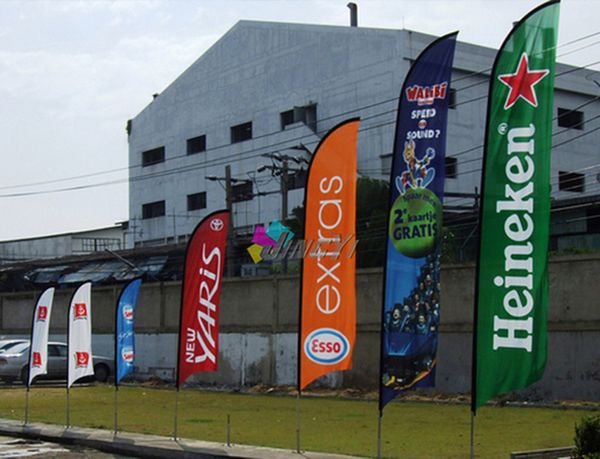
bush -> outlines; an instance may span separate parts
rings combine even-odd
[[[583,417],[575,427],[575,447],[574,454],[576,458],[595,459],[600,459],[600,415]]]

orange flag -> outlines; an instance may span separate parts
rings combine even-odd
[[[354,250],[356,243],[355,231],[356,209],[356,155],[359,119],[352,119],[342,123],[330,131],[318,146],[309,167],[305,201],[305,238],[307,251],[303,263],[300,320],[298,387],[300,391],[319,377],[332,372],[351,368],[356,329],[355,261]]]

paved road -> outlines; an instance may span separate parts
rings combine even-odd
[[[45,439],[50,442],[59,442],[70,445],[78,445],[80,449],[50,444],[50,447],[62,449],[60,453],[56,451],[38,457],[80,458],[87,457],[96,459],[115,458],[123,459],[133,455],[159,459],[188,459],[192,458],[205,459],[225,458],[267,459],[359,459],[352,456],[314,452],[303,452],[300,456],[292,450],[244,445],[226,445],[221,443],[179,438],[175,441],[170,437],[133,433],[121,432],[117,435],[108,430],[74,427],[67,429],[63,426],[38,423],[31,423],[25,426],[19,421],[0,419],[0,435],[11,436],[23,439]],[[97,448],[113,452],[113,456],[92,449]],[[29,457],[16,454],[12,456],[0,456],[1,457]],[[41,449],[40,444],[34,444],[29,447]],[[21,449],[27,449],[26,445],[21,445]]]
[[[108,454],[97,451],[75,447],[69,447],[52,443],[32,440],[18,439],[8,437],[0,436],[0,459],[13,458],[33,458],[37,459],[48,458],[69,458],[74,459],[78,458],[101,459],[114,459],[116,458],[125,459],[128,457]]]

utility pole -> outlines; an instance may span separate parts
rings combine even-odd
[[[287,218],[288,208],[288,159],[284,158],[282,162],[281,177],[280,183],[281,183],[282,204],[281,213],[281,221],[284,225]],[[284,259],[282,265],[282,272],[287,274],[287,259]]]
[[[258,168],[257,172],[264,172],[266,169],[271,171],[272,176],[278,176],[280,181],[281,203],[281,212],[280,220],[284,225],[288,217],[288,195],[290,187],[290,172],[299,173],[303,171],[303,169],[294,168],[290,170],[289,161],[292,161],[299,165],[303,163],[310,163],[307,159],[299,157],[291,156],[274,152],[261,155],[272,160],[272,165],[263,165]],[[290,147],[287,149],[300,150],[312,154],[308,148],[302,144]],[[282,260],[282,272],[287,273],[287,260]]]
[[[281,188],[282,200],[281,219],[284,224],[287,218],[288,210],[288,171],[289,173],[288,164],[288,160],[284,159],[282,163],[281,176]]]
[[[233,257],[234,253],[233,246],[234,241],[233,228],[233,220],[232,203],[233,199],[232,186],[231,168],[228,164],[225,168],[225,180],[226,202],[226,208],[229,212],[229,222],[227,231],[226,266],[226,273],[228,277],[234,277],[234,262]]]
[[[174,245],[178,245],[177,239],[176,220],[176,216],[175,211],[172,216],[173,218],[173,241]]]
[[[211,181],[224,182],[224,187],[226,194],[226,208],[230,213],[229,223],[228,227],[227,236],[226,264],[225,275],[233,278],[235,265],[234,262],[234,243],[235,239],[234,234],[233,209],[233,189],[232,185],[235,183],[251,183],[251,180],[234,178],[231,175],[231,168],[229,164],[225,168],[225,177],[219,177],[212,175],[204,178]]]

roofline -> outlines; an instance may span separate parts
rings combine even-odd
[[[128,224],[128,220],[120,222],[116,222],[113,226],[110,226],[70,232],[60,233],[46,235],[34,236],[25,238],[4,240],[0,240],[0,245],[3,244],[17,242],[24,242],[28,241],[45,239],[61,237],[73,236],[81,234],[99,231],[114,229],[123,229],[126,224]]]

